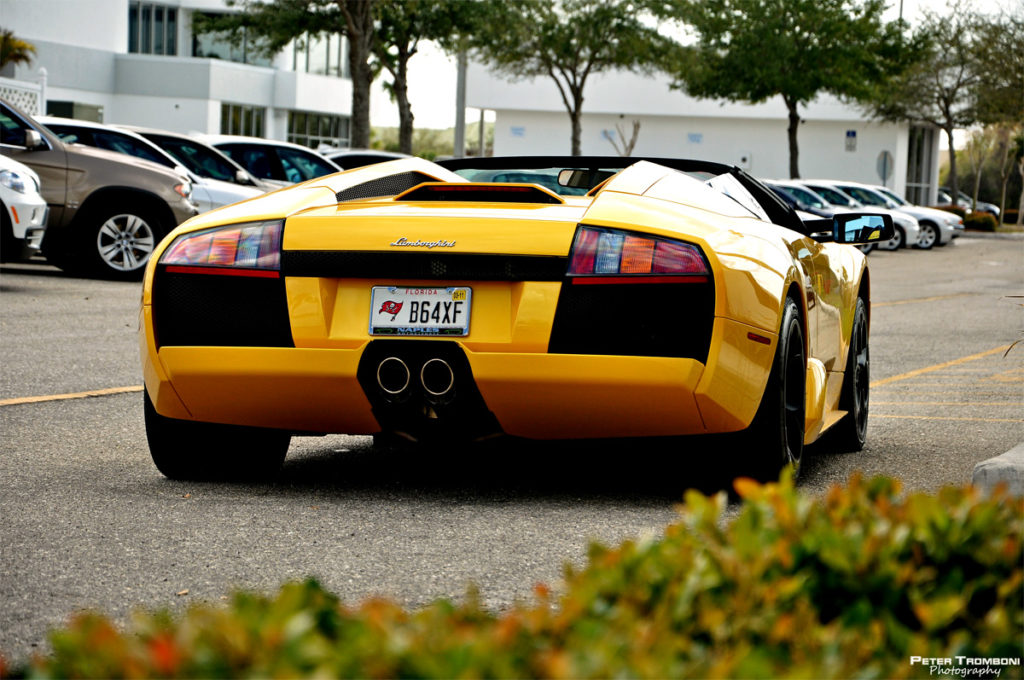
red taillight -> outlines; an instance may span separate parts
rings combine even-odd
[[[587,229],[578,229],[572,250],[570,264],[569,273],[593,273],[599,231]]]
[[[573,277],[573,283],[643,283],[666,282],[696,282],[707,281],[710,271],[699,249],[690,244],[615,230],[590,227],[579,227],[571,252],[568,274]]]
[[[181,235],[169,246],[160,259],[160,263],[181,272],[198,273],[222,273],[230,275],[279,276],[283,222],[279,220],[262,223],[235,225]]]

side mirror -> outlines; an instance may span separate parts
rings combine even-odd
[[[890,241],[895,234],[892,216],[884,214],[847,213],[837,213],[833,218],[833,238],[836,243],[851,244],[865,244]]]
[[[38,131],[31,129],[27,129],[25,132],[25,146],[27,150],[34,150],[43,146],[43,140],[41,135]]]
[[[256,185],[256,183],[249,173],[240,167],[235,174],[235,183],[243,185],[254,186]]]

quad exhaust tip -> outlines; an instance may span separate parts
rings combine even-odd
[[[446,360],[438,358],[432,358],[424,363],[420,372],[420,381],[429,398],[439,399],[443,398],[451,393],[454,387],[455,378],[453,370]]]
[[[400,358],[392,356],[386,358],[378,365],[376,374],[378,386],[388,395],[397,396],[404,392],[409,386],[411,375],[407,364]]]

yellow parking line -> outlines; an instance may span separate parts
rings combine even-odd
[[[135,386],[130,386],[100,389],[73,393],[39,396],[15,398],[0,400],[0,407],[5,406],[84,398],[117,394],[139,392],[143,391],[143,386],[139,385]]]
[[[869,386],[872,388],[915,377],[921,375],[941,370],[946,368],[986,357],[994,354],[1007,352],[1009,345],[999,347],[983,352],[928,367],[923,368],[876,381],[872,382]]]
[[[997,423],[1024,423],[1024,419],[992,418],[951,417],[927,416],[899,415],[879,414],[872,413],[870,417],[875,418],[904,419],[931,420],[954,421],[986,422]]]
[[[917,405],[940,406],[1013,406],[1024,407],[1024,402],[1018,401],[986,402],[962,402],[940,401],[902,401],[896,402],[871,400],[871,405]]]
[[[977,294],[953,294],[949,295],[929,297],[925,298],[912,299],[884,302],[872,302],[871,307],[874,308],[919,303],[944,300],[976,295]]]

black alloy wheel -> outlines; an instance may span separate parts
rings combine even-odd
[[[848,358],[846,366],[839,407],[848,413],[835,425],[833,437],[833,447],[838,451],[853,452],[862,450],[866,442],[866,434],[869,411],[870,358],[869,352],[867,308],[863,298],[858,298],[855,311]]]
[[[804,447],[806,384],[806,364],[803,329],[798,307],[794,300],[787,298],[784,306],[774,362],[759,408],[747,433],[746,443],[750,474],[761,481],[775,481],[783,469],[790,468],[795,479],[799,474]]]

